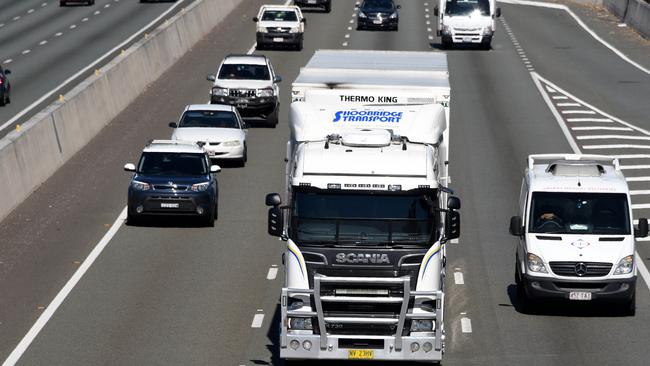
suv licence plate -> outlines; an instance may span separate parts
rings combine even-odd
[[[172,209],[179,208],[179,203],[168,203],[162,202],[164,203],[160,203],[160,207],[163,208],[168,208]]]
[[[592,299],[592,295],[591,292],[569,292],[569,299],[571,300],[584,301],[588,301]]]
[[[373,359],[374,357],[374,350],[358,350],[350,349],[352,350],[348,350],[348,359]]]
[[[274,37],[273,40],[273,42],[283,42],[284,40],[284,38],[280,37]]]

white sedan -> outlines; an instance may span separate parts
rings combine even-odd
[[[210,104],[187,105],[178,123],[174,122],[168,123],[174,130],[171,140],[182,140],[202,143],[210,158],[222,160],[238,160],[242,166],[246,163],[247,157],[246,135],[248,127],[242,119],[235,107],[228,105]]]

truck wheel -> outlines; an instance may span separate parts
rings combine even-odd
[[[67,2],[64,0],[60,0],[60,6],[62,7],[67,5]]]
[[[331,11],[331,2],[329,3],[327,3],[324,8],[325,13],[330,13]]]

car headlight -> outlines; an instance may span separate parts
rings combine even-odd
[[[634,265],[634,256],[632,255],[628,255],[620,260],[614,272],[614,275],[619,275],[628,274],[632,272]]]
[[[234,140],[230,141],[227,141],[222,143],[222,146],[227,147],[231,147],[240,146],[240,144],[241,144],[239,140]]]
[[[398,17],[398,13],[396,12],[394,13],[392,13],[389,17],[389,19],[396,19]]]
[[[490,27],[485,27],[483,30],[482,34],[485,36],[493,35],[491,34],[493,33]]]
[[[367,18],[366,14],[362,12],[359,12],[358,15],[359,18]]]
[[[194,184],[191,186],[191,190],[197,192],[202,192],[207,190],[209,186],[210,183],[208,182],[203,182],[205,183],[200,183]]]
[[[527,263],[528,269],[532,272],[544,273],[548,273],[546,268],[541,258],[534,254],[530,253],[528,253],[527,258]]]
[[[229,94],[228,90],[227,88],[213,87],[212,90],[212,95],[217,96],[228,96]]]
[[[289,329],[296,330],[312,330],[313,328],[312,323],[312,319],[308,317],[305,318],[301,317],[300,318],[296,317],[297,318],[290,318],[289,321]]]
[[[292,27],[289,32],[290,33],[300,33],[301,30],[299,26],[297,27]]]
[[[431,320],[416,319],[412,321],[410,331],[413,332],[428,332],[433,331],[434,324],[432,320]]]
[[[259,27],[257,31],[260,33],[268,33],[268,29],[265,27]]]
[[[260,97],[272,97],[274,94],[274,90],[271,88],[265,88],[263,89],[258,89],[257,92],[257,96]]]
[[[133,180],[135,181],[132,181],[132,187],[137,190],[142,191],[146,191],[151,189],[151,188],[150,184],[143,182],[137,181]]]

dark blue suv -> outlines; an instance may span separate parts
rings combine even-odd
[[[131,163],[124,165],[124,170],[134,172],[128,191],[128,212],[127,223],[136,224],[139,218],[145,215],[191,215],[200,217],[205,225],[213,227],[218,211],[218,186],[215,174],[220,171],[220,167],[216,165],[210,165],[210,160],[206,152],[198,145],[192,142],[180,141],[154,140],[145,147],[137,166]]]

